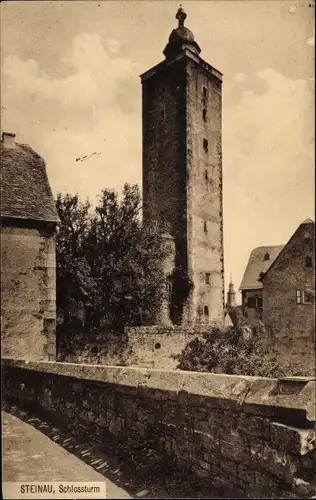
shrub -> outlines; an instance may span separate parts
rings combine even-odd
[[[245,325],[238,327],[234,326],[223,329],[216,327],[211,328],[207,334],[204,334],[202,339],[196,338],[189,343],[180,354],[176,356],[178,363],[177,368],[183,370],[255,376],[270,377],[276,377],[302,375],[300,368],[294,367],[289,365],[280,367],[277,357],[277,353],[266,347],[266,339],[264,326],[260,321],[250,327]]]

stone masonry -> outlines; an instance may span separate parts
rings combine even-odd
[[[195,284],[181,304],[172,305],[170,316],[173,324],[203,322],[209,324],[215,321],[223,323],[224,313],[223,215],[222,206],[222,74],[199,57],[200,50],[191,31],[180,25],[172,32],[164,52],[166,60],[141,75],[143,102],[143,180],[144,224],[158,222],[175,241],[175,267]]]
[[[226,496],[232,489],[235,495],[256,498],[310,498],[315,492],[315,381],[295,378],[284,380],[239,376],[104,366],[77,365],[51,362],[29,362],[5,359],[3,363],[4,399],[36,412],[42,412],[62,425],[72,424],[73,432],[88,439],[95,439],[106,446],[109,439],[134,445],[150,441],[151,447],[159,454],[167,467],[177,466],[210,488],[219,487]]]

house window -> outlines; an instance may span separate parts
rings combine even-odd
[[[205,172],[204,177],[205,175],[205,180],[208,181],[208,171],[206,168]]]
[[[257,305],[257,298],[255,297],[248,297],[247,302],[247,307],[250,309],[256,309]]]
[[[312,304],[314,302],[314,298],[312,292],[310,291],[304,290],[302,294],[303,302],[303,304]]]
[[[208,222],[204,221],[204,233],[207,233],[207,223]]]
[[[211,276],[209,272],[206,272],[205,275],[205,283],[209,285],[210,283],[210,278]]]
[[[209,311],[208,306],[204,306],[204,315],[208,317],[209,315]]]
[[[205,152],[208,152],[208,140],[204,138],[203,141],[203,147]]]
[[[206,122],[207,120],[207,112],[205,108],[203,110],[203,121]]]
[[[309,268],[313,267],[313,262],[312,257],[308,256],[307,256],[305,258],[305,267]]]
[[[302,300],[301,299],[301,292],[302,291],[298,290],[296,292],[296,300],[297,304],[301,304]]]

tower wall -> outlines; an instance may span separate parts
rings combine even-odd
[[[188,241],[188,254],[189,272],[192,277],[194,284],[189,313],[190,320],[215,321],[223,321],[225,296],[224,295],[223,231],[222,192],[222,113],[221,80],[219,74],[203,61],[199,60],[187,59],[187,96],[186,105],[187,125],[187,165]],[[205,307],[208,307],[208,318],[205,314]]]
[[[164,230],[170,233],[175,242],[175,264],[193,281],[194,289],[189,295],[181,312],[181,322],[214,321],[222,322],[224,318],[224,282],[222,204],[221,103],[221,74],[195,55],[184,49],[176,57],[165,61],[142,75],[143,95],[143,176],[144,224],[151,224],[154,220],[162,224]]]

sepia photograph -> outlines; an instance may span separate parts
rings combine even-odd
[[[3,499],[198,499],[217,498],[316,499],[315,392],[315,100],[315,6],[313,0],[192,0],[180,2],[165,0],[6,0],[1,3],[1,158],[0,162],[1,338],[1,395],[2,495]]]

